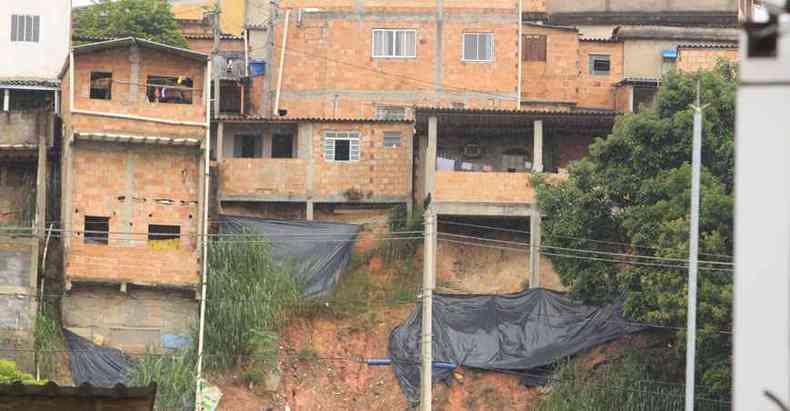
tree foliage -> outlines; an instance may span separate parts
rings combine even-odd
[[[131,36],[178,47],[187,48],[187,44],[179,30],[178,22],[172,14],[169,2],[165,0],[95,0],[95,4],[75,12],[74,35],[79,36],[102,37],[127,37]]]
[[[620,256],[604,255],[601,260],[548,256],[574,298],[587,303],[599,303],[624,297],[626,311],[633,319],[685,329],[687,302],[687,271],[684,260],[688,257],[691,157],[693,110],[689,107],[695,101],[697,80],[701,82],[703,103],[708,104],[705,110],[703,134],[700,222],[700,260],[730,262],[733,249],[735,74],[731,65],[721,62],[715,70],[690,74],[672,73],[667,76],[652,107],[639,113],[620,116],[607,139],[598,139],[591,145],[589,157],[571,166],[568,181],[558,185],[538,184],[538,201],[547,218],[544,223],[545,242],[550,246],[667,258],[679,260],[639,260],[653,265],[624,264]],[[726,395],[729,391],[731,336],[719,331],[731,329],[733,273],[726,264],[700,264],[698,290],[698,382]],[[677,331],[677,360],[680,365],[685,347],[685,331]]]

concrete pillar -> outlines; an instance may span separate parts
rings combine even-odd
[[[436,160],[437,152],[438,128],[438,118],[435,116],[431,116],[428,120],[428,142],[425,154],[425,193],[426,197],[433,194],[435,187]]]
[[[10,110],[10,90],[8,89],[4,89],[3,102],[3,111],[7,111],[6,112]]]
[[[543,124],[542,120],[534,120],[533,147],[533,172],[543,172]]]
[[[309,222],[314,220],[314,202],[311,200],[307,200],[306,205],[306,218]]]
[[[216,143],[216,154],[215,152],[216,161],[221,164],[223,160],[224,152],[224,122],[219,120],[217,124]]]
[[[540,257],[542,228],[542,218],[539,211],[535,210],[530,219],[530,243],[529,266],[530,275],[529,278],[529,284],[530,288],[536,288],[540,287]]]
[[[129,62],[130,64],[128,92],[128,103],[134,108],[139,102],[140,90],[144,93],[146,92],[146,88],[142,88],[139,86],[141,82],[140,77],[141,55],[138,47],[134,45],[129,48]]]

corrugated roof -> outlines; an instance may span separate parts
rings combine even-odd
[[[575,27],[571,26],[566,26],[547,24],[540,22],[524,21],[523,24],[527,26],[544,28],[561,30],[577,32],[579,30]]]
[[[436,107],[417,107],[415,111],[417,115],[428,114],[464,114],[487,115],[522,115],[567,116],[599,116],[603,115],[610,116],[614,116],[618,114],[616,111],[605,109],[594,109],[582,108],[570,110],[528,110],[506,109],[494,109],[482,108],[478,109],[462,108]]]
[[[78,54],[88,53],[118,47],[128,47],[135,45],[147,48],[165,51],[201,61],[208,61],[208,55],[203,53],[177,47],[167,45],[147,40],[131,37],[115,39],[86,44],[73,47],[73,53]]]
[[[256,121],[277,123],[290,122],[373,122],[396,123],[403,123],[412,122],[414,119],[388,119],[366,118],[351,118],[315,117],[272,117],[260,115],[248,115],[222,114],[215,118],[215,120],[232,121]]]
[[[5,397],[71,397],[120,400],[118,399],[148,399],[152,410],[157,390],[157,383],[152,383],[144,387],[126,387],[122,383],[110,388],[94,386],[86,383],[79,386],[61,386],[51,381],[43,385],[24,384],[20,382],[16,382],[11,384],[0,384],[0,398]]]
[[[182,146],[199,146],[201,142],[200,138],[183,138],[152,136],[141,136],[117,134],[111,134],[75,131],[75,138],[79,140],[96,141],[120,143],[128,143],[151,144],[163,145]]]
[[[725,48],[730,49],[728,48],[737,49],[738,47],[738,41],[732,42],[711,42],[689,43],[682,43],[677,46],[679,48]]]
[[[643,85],[656,86],[656,87],[660,84],[661,80],[657,78],[643,77],[626,77],[614,84],[615,87],[623,85]]]
[[[658,26],[620,26],[616,34],[617,38],[626,39],[643,39],[656,40],[660,39],[671,40],[685,40],[688,42],[733,42],[737,41],[738,33],[737,29],[723,28],[678,27]]]
[[[610,41],[614,40],[614,34],[616,30],[617,26],[611,25],[606,26],[578,26],[579,34],[580,35],[579,39],[582,41]]]
[[[44,80],[22,79],[0,79],[0,86],[6,86],[6,88],[34,88],[57,89],[59,88],[60,82],[56,80]]]
[[[186,39],[202,39],[213,40],[213,34],[203,33],[184,33],[183,36]],[[220,37],[221,40],[244,40],[243,36],[239,36],[228,34],[221,34]]]

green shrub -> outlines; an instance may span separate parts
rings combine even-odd
[[[8,360],[0,360],[0,384],[10,384],[16,382],[20,382],[24,384],[32,384],[41,385],[47,382],[44,380],[36,380],[34,376],[31,375],[18,370],[14,361]]]

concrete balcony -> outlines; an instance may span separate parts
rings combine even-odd
[[[32,150],[36,148],[38,144],[38,132],[47,135],[49,140],[50,112],[34,111],[9,111],[7,112],[0,112],[0,147],[6,150]]]
[[[434,195],[435,201],[448,202],[497,202],[520,203],[534,203],[536,194],[535,190],[530,181],[532,174],[527,172],[474,172],[452,171],[436,171],[435,177],[436,179]]]
[[[219,196],[221,200],[230,201],[305,201],[307,197],[307,161],[299,158],[226,158],[220,163]]]

